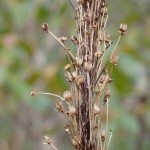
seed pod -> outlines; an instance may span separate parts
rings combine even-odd
[[[77,72],[76,71],[72,72],[68,72],[70,71],[66,72],[65,76],[66,76],[69,82],[73,82],[76,78],[77,76]]]
[[[43,144],[46,144],[51,145],[52,144],[52,140],[46,135],[44,136],[43,137]]]
[[[45,31],[47,34],[49,30],[49,27],[47,23],[43,23],[41,26],[44,32]]]
[[[104,102],[107,102],[110,97],[110,90],[106,89],[104,97]]]
[[[110,61],[113,65],[117,65],[119,58],[119,56],[115,54],[113,54],[110,59]]]
[[[67,101],[68,102],[72,100],[72,93],[69,91],[65,91],[63,95],[63,96],[66,102]]]
[[[78,46],[79,42],[76,36],[73,36],[72,35],[71,40],[76,46],[77,44]]]
[[[59,111],[58,112],[64,113],[65,111],[63,107],[62,102],[58,102],[55,107],[57,107],[55,108]]]
[[[100,51],[96,51],[98,52],[95,52],[94,56],[95,54],[95,57],[99,57],[100,58],[102,54]]]
[[[63,44],[67,39],[67,37],[60,37],[59,39]]]
[[[70,132],[69,125],[65,125],[64,128],[66,132],[70,135]]]
[[[78,75],[75,80],[75,81],[77,85],[81,85],[84,81],[84,77],[82,75]]]
[[[104,144],[105,141],[106,134],[105,130],[104,130],[101,135],[101,139]]]
[[[85,71],[90,71],[92,68],[92,63],[90,62],[86,62],[85,61],[84,66]]]
[[[68,115],[71,116],[75,116],[76,114],[76,110],[74,106],[69,106]]]
[[[79,66],[81,66],[83,62],[83,58],[77,57],[76,58],[76,64]]]
[[[124,35],[125,34],[127,29],[127,25],[125,24],[120,24],[119,31],[117,31],[121,34],[119,35]]]

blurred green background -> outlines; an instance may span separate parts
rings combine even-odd
[[[34,97],[30,97],[30,91],[35,89],[47,92],[53,92],[62,95],[63,91],[67,89],[67,85],[65,80],[63,67],[65,63],[65,57],[61,46],[53,38],[46,34],[41,29],[41,23],[46,22],[49,24],[52,31],[59,37],[64,36],[68,37],[75,33],[74,13],[67,0],[1,0],[0,3],[0,149],[7,150],[48,150],[48,147],[42,144],[42,136],[46,134],[52,138],[55,144],[61,150],[69,150],[73,149],[68,138],[63,129],[63,125],[66,120],[54,110],[54,104],[58,101],[53,97],[42,96]],[[113,76],[114,81],[111,86],[110,127],[113,131],[113,137],[111,143],[110,149],[115,150],[119,149],[124,150],[150,150],[150,60],[150,0],[116,0],[114,1],[108,1],[108,6],[109,20],[107,26],[108,32],[110,32],[114,43],[117,39],[118,35],[118,28],[121,23],[125,23],[129,26],[126,36],[122,38],[117,50],[119,51],[120,57],[118,66],[114,69]],[[68,44],[73,48],[70,42]]]

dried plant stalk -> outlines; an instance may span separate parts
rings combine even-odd
[[[108,150],[112,134],[112,130],[110,133],[110,137],[107,139],[108,129],[108,107],[110,95],[110,91],[107,89],[107,85],[113,80],[110,77],[113,67],[117,64],[118,60],[118,56],[115,52],[115,50],[121,37],[124,35],[127,29],[127,25],[121,23],[119,30],[119,37],[110,56],[106,62],[104,61],[106,53],[112,43],[110,37],[106,30],[106,26],[108,18],[106,0],[77,0],[76,8],[73,7],[76,14],[75,18],[77,31],[77,36],[72,36],[71,40],[76,47],[76,56],[73,56],[70,50],[66,45],[65,42],[68,39],[65,37],[57,38],[50,30],[47,24],[45,22],[42,26],[42,29],[47,33],[51,35],[62,45],[66,52],[67,58],[67,62],[70,61],[65,67],[65,75],[70,86],[69,90],[64,92],[64,96],[62,97],[50,93],[49,95],[55,96],[63,100],[63,103],[56,103],[56,109],[66,117],[68,122],[65,126],[65,130],[71,139],[73,145],[75,149],[80,150]],[[103,114],[104,109],[106,109],[106,121],[104,130],[102,132],[102,123],[101,118]],[[107,67],[108,62],[112,64],[112,69],[108,72]],[[37,94],[42,94],[42,92],[32,92],[33,96]],[[67,105],[68,110],[64,109],[63,105]]]

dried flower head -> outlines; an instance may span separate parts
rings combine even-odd
[[[63,96],[66,102],[67,101],[68,102],[72,100],[72,93],[69,91],[65,91],[63,95]]]
[[[72,35],[71,40],[76,46],[77,44],[78,46],[79,42],[76,36],[73,36]]]
[[[76,84],[79,85],[83,84],[84,80],[84,76],[82,75],[78,75],[75,80]]]
[[[69,106],[68,115],[71,116],[75,116],[76,114],[76,110],[74,106]]]
[[[112,54],[111,59],[110,57],[110,61],[113,65],[117,65],[119,58],[120,57],[116,54]]]
[[[63,113],[65,112],[64,108],[62,104],[62,102],[58,102],[55,107],[56,107],[57,111]]]
[[[92,68],[92,63],[90,62],[86,62],[85,61],[84,66],[85,71],[90,71]]]
[[[95,53],[95,57],[99,57],[100,58],[102,54],[100,51],[96,51]]]
[[[101,139],[104,144],[106,136],[106,131],[104,130],[101,135]]]
[[[119,31],[120,35],[124,35],[125,34],[127,29],[127,25],[125,24],[120,24]]]
[[[64,128],[66,132],[70,135],[70,132],[69,125],[65,125]]]
[[[63,44],[67,39],[67,37],[60,37],[59,39]]]
[[[43,137],[43,144],[46,144],[51,145],[52,144],[52,140],[46,135],[44,136]]]
[[[45,31],[47,34],[49,30],[49,27],[47,23],[43,23],[41,26],[44,32]]]
[[[76,63],[79,67],[80,66],[83,64],[83,56],[82,58],[80,57],[76,57]]]
[[[31,96],[36,96],[38,93],[36,91],[32,91],[31,94]]]
[[[110,90],[106,89],[105,91],[104,98],[104,102],[107,102],[110,97]]]
[[[72,82],[76,79],[77,75],[77,72],[76,71],[72,72],[68,71],[69,72],[66,72],[65,76],[66,76],[68,81],[71,82]]]

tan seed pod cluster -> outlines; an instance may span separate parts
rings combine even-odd
[[[120,24],[119,31],[120,35],[125,35],[125,34],[127,30],[127,25],[125,24]]]
[[[68,102],[72,101],[72,93],[69,91],[65,91],[63,95],[64,98],[66,102]]]

